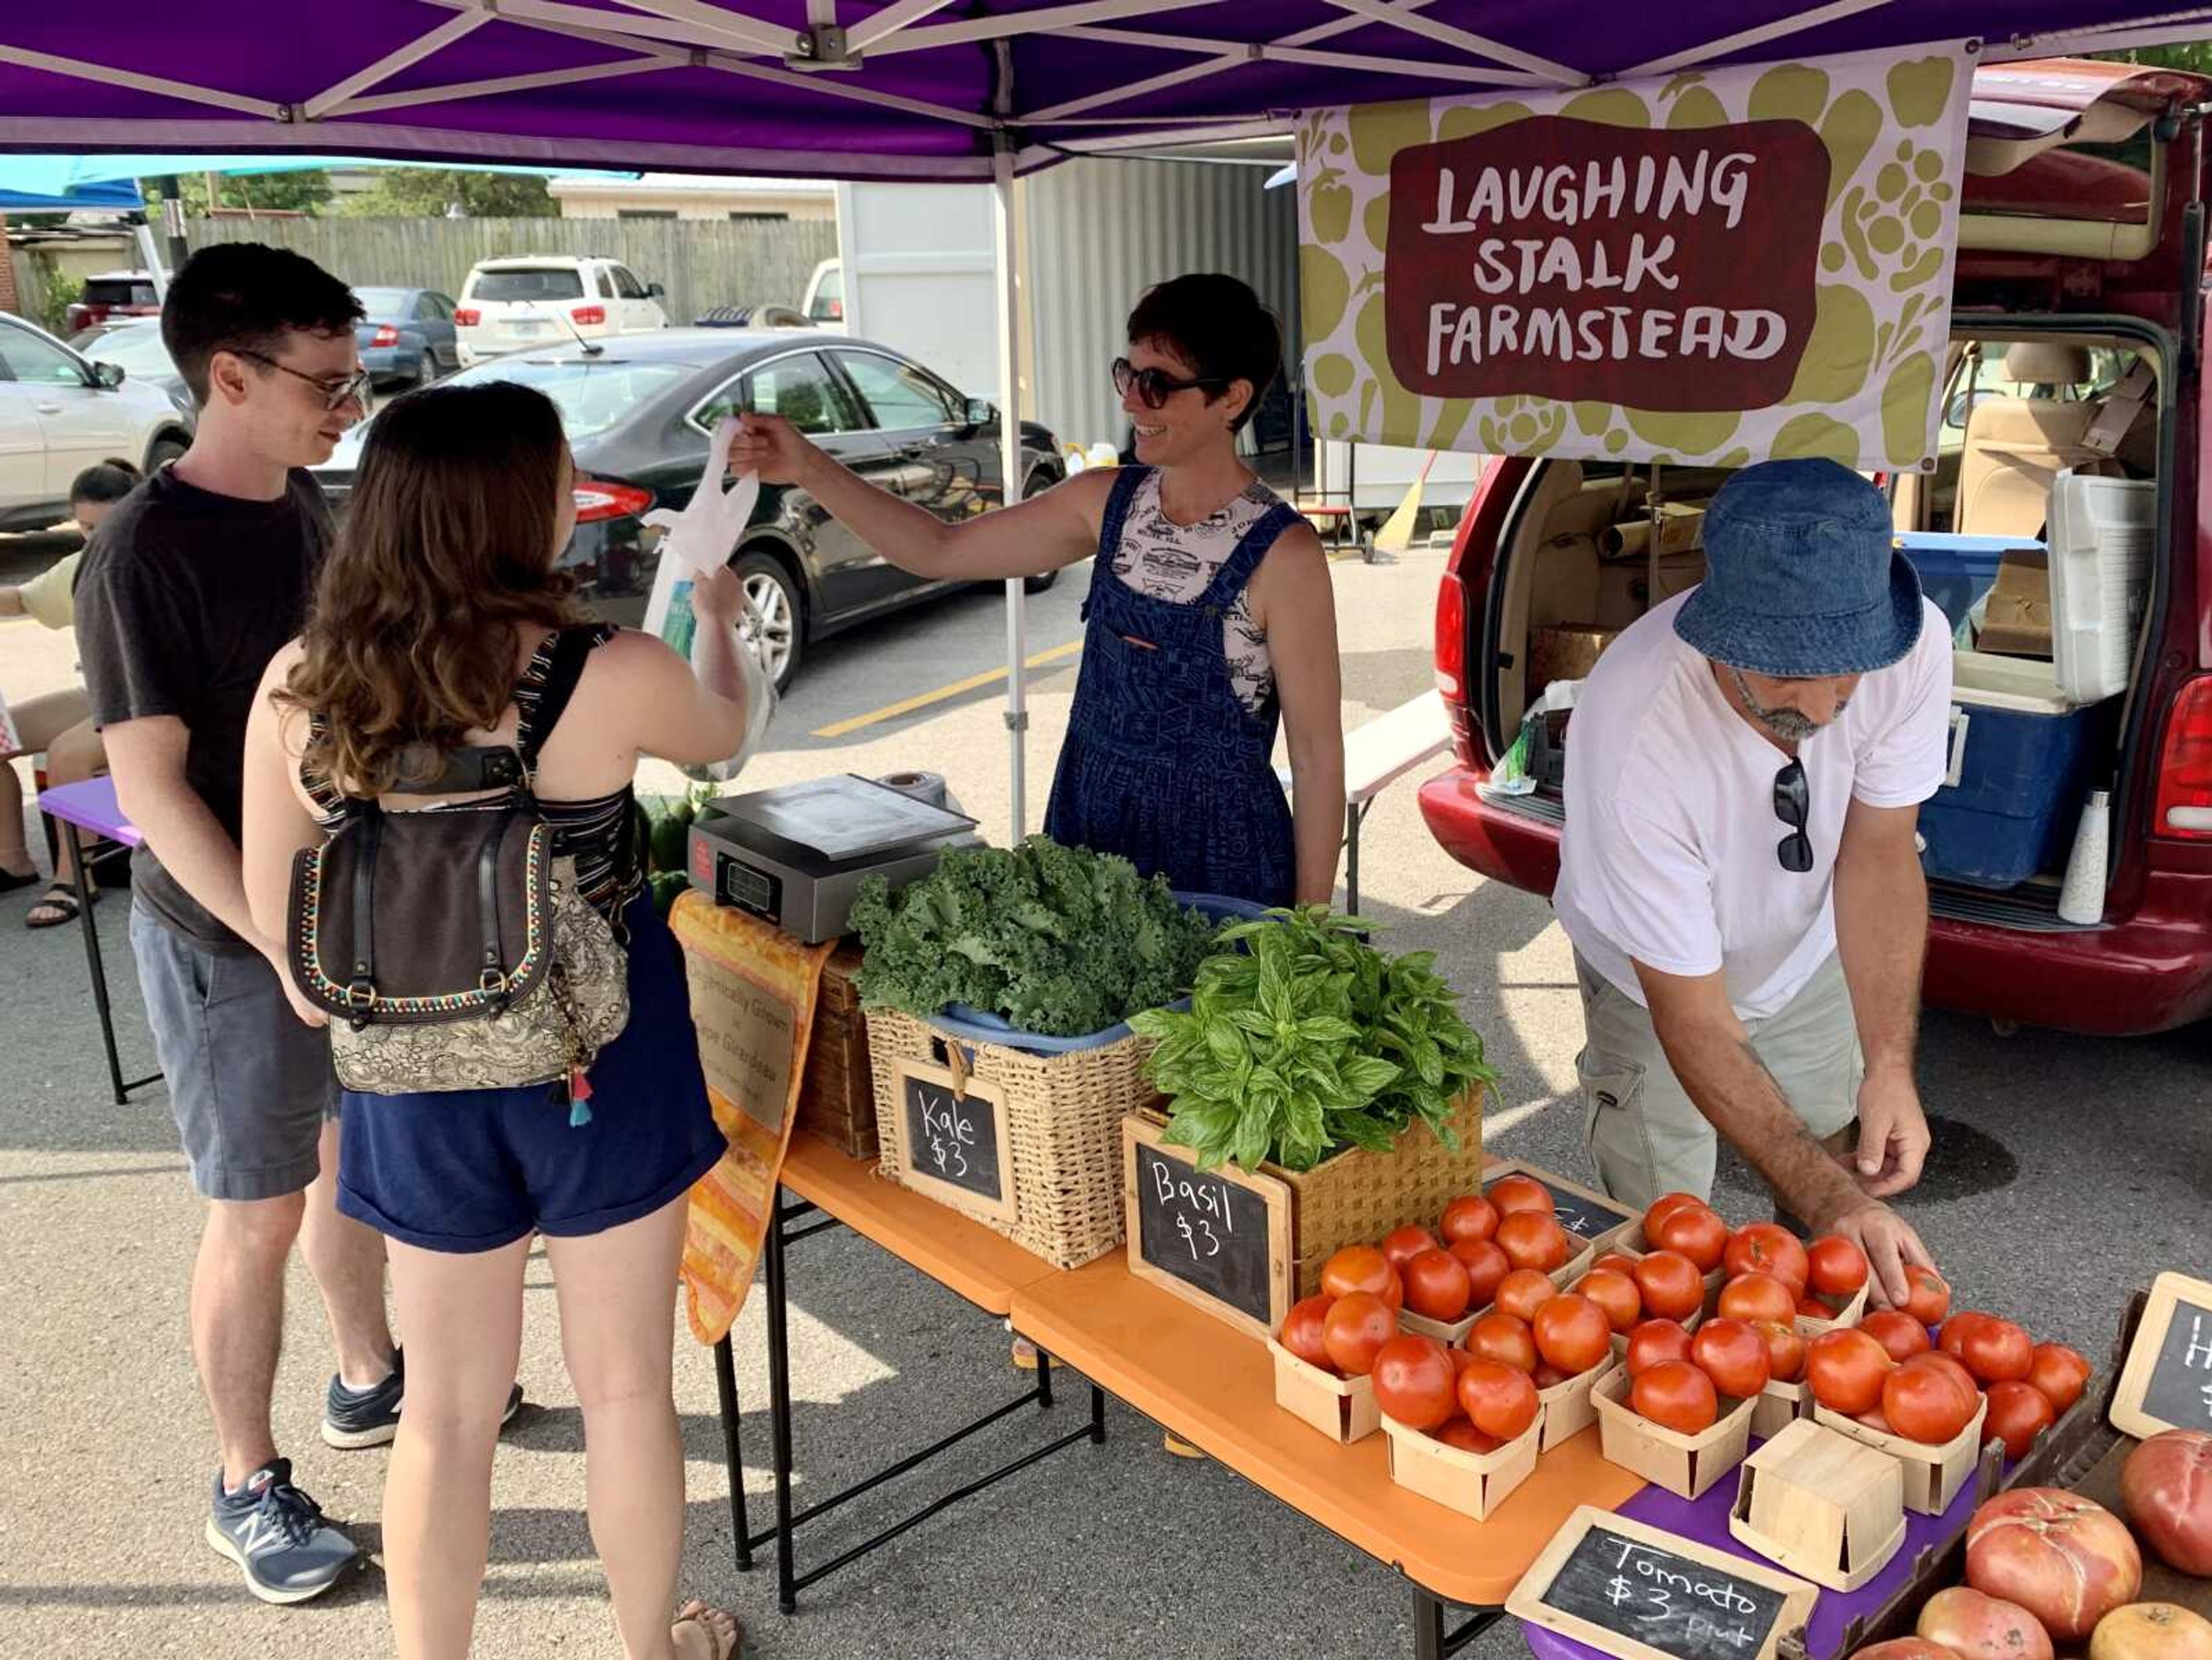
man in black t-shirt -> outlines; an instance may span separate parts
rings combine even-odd
[[[326,1400],[324,1438],[343,1447],[388,1442],[396,1427],[400,1376],[383,1308],[383,1250],[379,1236],[335,1210],[337,1094],[320,1015],[297,994],[283,965],[284,944],[255,930],[242,889],[240,845],[243,738],[254,692],[270,657],[300,631],[331,520],[307,466],[324,460],[363,410],[364,383],[353,331],[362,310],[347,287],[295,253],[241,243],[203,250],[172,283],[162,317],[163,340],[202,409],[190,453],[125,497],[82,560],[76,587],[76,624],[87,684],[124,811],[145,839],[135,858],[131,935],[155,1039],[196,1187],[210,1202],[195,1269],[190,1315],[194,1352],[222,1450],[206,1535],[265,1602],[294,1602],[320,1594],[356,1566],[359,1552],[297,1487],[272,1438],[270,1402],[281,1341],[285,1266],[295,1237],[322,1292],[339,1360]]]

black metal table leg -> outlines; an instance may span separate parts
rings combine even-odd
[[[64,819],[61,824],[70,861],[80,926],[82,934],[115,1104],[126,1105],[128,1098],[113,1031],[111,1007],[95,922],[92,912],[92,900],[81,835],[76,823]]]
[[[1105,1391],[1095,1383],[1091,1385],[1091,1409],[1090,1438],[1094,1444],[1103,1444],[1105,1438]]]
[[[776,1522],[777,1596],[779,1609],[787,1615],[796,1611],[795,1570],[792,1532],[792,1493],[793,1458],[785,1250],[782,1190],[780,1183],[772,1193],[766,1243],[767,1331]]]
[[[1499,1607],[1474,1609],[1468,1619],[1455,1629],[1447,1629],[1445,1603],[1432,1593],[1417,1584],[1413,1586],[1414,1632],[1416,1660],[1443,1660],[1464,1649],[1504,1617],[1504,1610]]]
[[[1050,1409],[1054,1403],[1051,1375],[1052,1360],[1050,1355],[1041,1348],[1036,1351],[1037,1365],[1036,1373],[1036,1399],[1041,1408]]]
[[[745,1498],[740,1439],[740,1412],[735,1385],[733,1353],[727,1332],[714,1346],[720,1413],[724,1439],[737,1568],[741,1572],[750,1572],[753,1565]]]
[[[1360,805],[1354,803],[1346,806],[1346,910],[1349,915],[1358,915],[1359,908],[1359,845],[1363,813]]]

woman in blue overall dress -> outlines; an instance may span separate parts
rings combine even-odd
[[[1134,429],[1136,465],[1085,471],[1012,508],[951,524],[844,470],[778,417],[745,416],[731,466],[805,489],[889,562],[930,579],[983,581],[1044,575],[1095,555],[1081,667],[1044,826],[1055,841],[1122,855],[1182,891],[1235,896],[1271,906],[1331,902],[1345,810],[1340,677],[1333,591],[1319,537],[1238,459],[1236,438],[1280,366],[1280,328],[1247,285],[1226,275],[1181,277],[1148,290],[1128,319],[1127,356],[1114,364],[1115,383]],[[1285,731],[1292,783],[1288,800],[1273,765],[1279,726]]]

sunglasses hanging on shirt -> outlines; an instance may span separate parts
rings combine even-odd
[[[1806,873],[1813,868],[1814,851],[1807,830],[1809,814],[1809,782],[1801,758],[1793,757],[1777,772],[1772,783],[1772,805],[1777,818],[1790,827],[1791,833],[1777,844],[1777,856],[1783,868],[1794,873]]]

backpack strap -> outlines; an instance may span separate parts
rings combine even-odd
[[[517,747],[526,769],[534,773],[539,751],[557,725],[576,689],[590,654],[619,632],[612,624],[598,623],[561,629],[549,635],[532,657],[514,693],[518,710]]]

